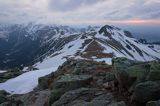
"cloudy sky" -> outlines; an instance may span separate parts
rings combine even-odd
[[[160,0],[0,0],[0,23],[18,23],[39,22],[44,23],[65,24],[101,24],[105,23],[126,24],[159,24],[160,26]]]

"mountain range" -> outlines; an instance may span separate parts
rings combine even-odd
[[[144,39],[137,39],[129,32],[114,26],[104,25],[106,26],[100,26],[76,27],[52,25],[34,24],[20,25],[16,24],[14,25],[0,25],[0,99],[0,105],[5,106],[10,106],[14,105],[19,106],[93,106],[101,105],[99,106],[146,106],[150,106],[150,104],[159,104],[160,92],[160,70],[160,47],[159,43],[149,43]]]
[[[160,54],[159,45],[145,44],[134,38],[132,34],[129,32],[116,27],[107,25],[103,26],[91,26],[80,28],[71,27],[67,26],[49,25],[37,24],[32,24],[22,25],[16,24],[14,25],[0,25],[0,68],[3,69],[17,67],[33,66],[40,69],[53,67],[63,63],[66,59],[71,58],[75,58],[92,60],[99,61],[105,61],[106,63],[111,64],[112,58],[117,57],[126,57],[133,60],[143,61],[160,60]]]

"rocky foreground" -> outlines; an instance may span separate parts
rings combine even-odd
[[[0,91],[0,100],[1,106],[160,106],[160,62],[155,61],[149,62],[141,62],[129,60],[125,58],[117,58],[113,60],[112,65],[108,65],[104,62],[97,62],[85,60],[70,60],[66,61],[63,65],[59,67],[57,71],[39,79],[39,84],[37,88],[32,92],[27,94],[21,95],[14,95],[10,96],[9,94],[4,91]]]

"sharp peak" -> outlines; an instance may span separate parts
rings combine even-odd
[[[105,24],[107,25],[102,26],[102,28],[111,29],[109,30],[117,29],[115,30],[120,30],[122,29],[113,25],[109,25]]]
[[[124,30],[120,28],[113,25],[106,25],[102,26],[99,30],[100,35],[101,34],[104,33],[108,35],[109,33],[110,35],[110,31],[115,30],[115,31],[119,31],[123,32],[125,36],[132,38],[133,38],[133,37],[132,33],[126,30]]]

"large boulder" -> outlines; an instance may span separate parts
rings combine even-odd
[[[135,79],[137,83],[145,81],[147,76],[150,71],[150,67],[149,63],[141,63],[128,67],[127,72],[130,78]]]
[[[51,105],[56,101],[65,93],[64,90],[60,89],[56,89],[52,90],[50,95],[49,98],[49,105]]]
[[[156,81],[156,80],[160,80],[160,62],[154,61],[149,64],[151,64],[150,71],[149,75],[147,76],[147,80]]]
[[[124,85],[128,85],[128,83],[130,83],[131,78],[129,76],[128,71],[127,73],[128,69],[127,71],[128,67],[129,67],[133,65],[134,63],[135,65],[135,62],[131,60],[129,60],[126,58],[117,58],[112,60],[113,68],[114,73],[116,78],[119,82],[120,84]]]
[[[53,87],[52,86],[52,85],[54,78],[54,73],[52,73],[43,77],[40,77],[38,80],[38,88],[41,89],[45,89]]]
[[[75,105],[74,101],[81,100],[89,101],[90,99],[94,98],[95,95],[100,94],[101,94],[101,91],[97,90],[98,89],[88,88],[80,88],[78,89],[66,92],[65,94],[60,97],[60,99],[59,99],[51,105],[54,106],[61,106],[65,105],[68,106],[72,106],[74,103]]]
[[[92,79],[92,76],[90,75],[77,75],[67,74],[65,75],[60,77],[60,79],[55,82],[53,86],[54,86],[55,89],[64,89],[62,90],[67,91],[77,89],[81,87],[83,87],[89,84]]]
[[[115,58],[117,59],[113,59],[113,70],[116,78],[122,87],[126,87],[124,88],[129,89],[133,84],[133,83],[137,82],[141,82],[145,80],[150,70],[150,65],[148,63],[144,63],[136,61],[131,60],[124,58]]]
[[[105,92],[102,91],[97,89],[91,88],[82,88],[78,89],[67,92],[63,95],[58,100],[51,105],[54,106],[64,106],[62,105],[69,106],[126,106],[124,102],[118,102],[114,101],[113,95],[111,93]]]
[[[40,91],[33,91],[29,93],[20,95],[13,95],[9,98],[10,100],[4,104],[8,104],[6,105],[1,105],[4,106],[46,106],[48,103],[47,102],[49,98],[50,92],[50,90],[44,90]]]
[[[149,101],[156,100],[160,99],[160,81],[148,81],[146,82],[140,83],[135,86],[135,90],[133,96],[133,100],[134,100],[141,103],[145,103]]]
[[[113,95],[110,93],[106,93],[108,94],[103,94],[99,96],[96,97],[89,102],[84,101],[86,102],[79,102],[79,103],[72,106],[76,106],[106,106],[113,102]],[[84,105],[82,105],[82,104],[83,104]]]

